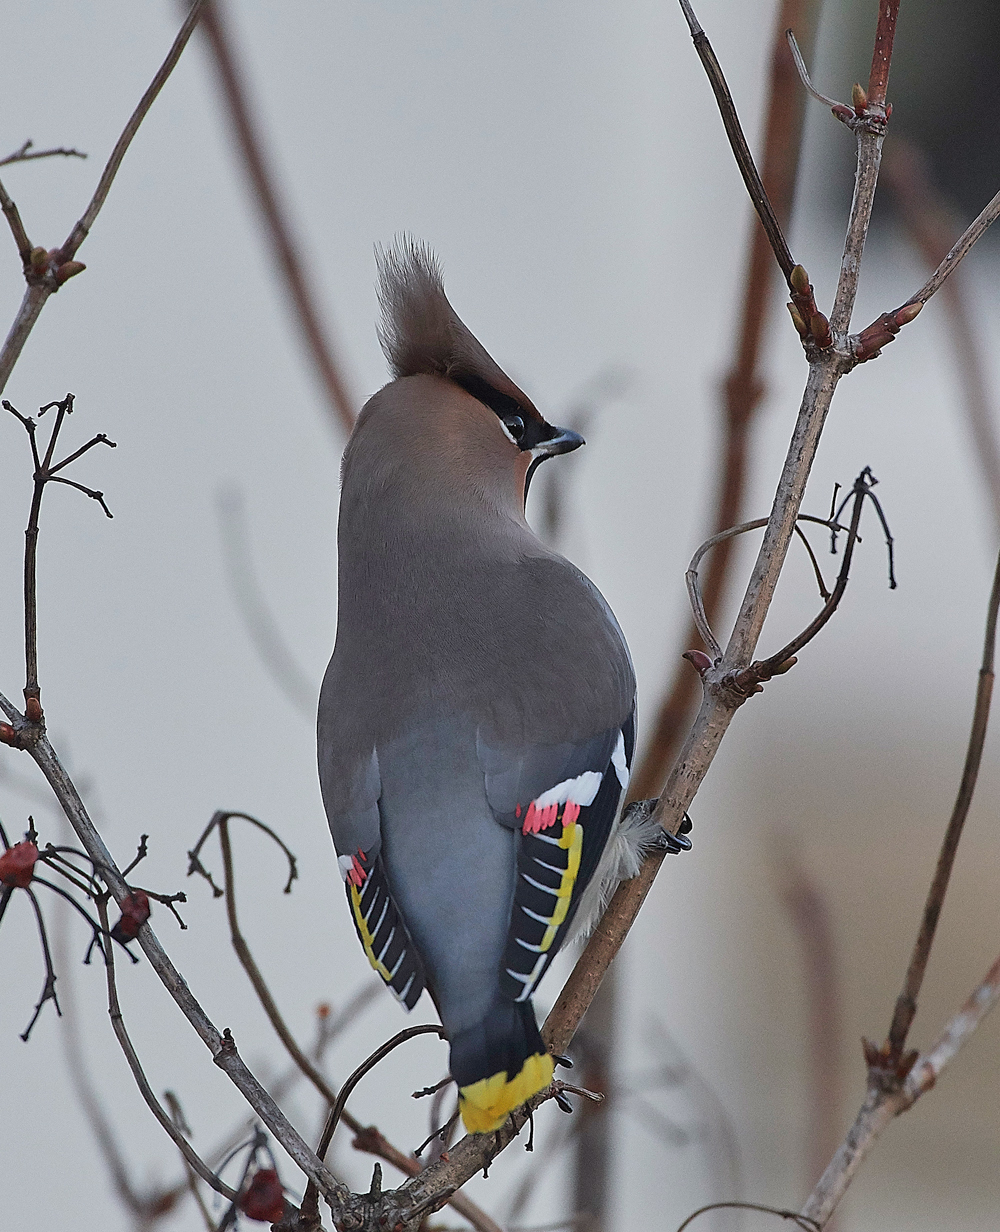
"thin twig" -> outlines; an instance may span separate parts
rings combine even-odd
[[[106,200],[128,148],[151,107],[176,65],[200,18],[206,0],[193,0],[185,19],[167,55],[126,124],[106,164],[91,200],[64,243],[59,254],[60,264],[72,260],[91,229]]]
[[[742,520],[748,472],[751,434],[766,389],[761,371],[765,326],[774,285],[774,261],[765,231],[755,224],[750,235],[744,275],[740,321],[731,367],[720,389],[720,441],[713,484],[715,492],[711,525],[717,533]],[[784,229],[790,223],[801,148],[805,108],[784,36],[785,29],[795,27],[810,54],[818,19],[820,0],[783,0],[773,32],[769,92],[766,114],[762,177],[768,196]],[[699,681],[684,661],[679,658],[671,681],[665,690],[646,747],[633,770],[629,791],[630,801],[656,796],[692,716]],[[718,547],[709,562],[703,587],[705,611],[710,624],[717,622],[726,597],[733,560],[730,543]],[[696,644],[697,632],[692,622],[682,636],[681,651]]]
[[[795,262],[784,236],[783,230],[765,189],[749,148],[725,77],[707,36],[697,20],[689,0],[680,0],[680,4],[689,27],[697,54],[701,60],[716,98],[729,141],[747,191],[766,233],[776,260],[786,279],[790,279]]]
[[[708,621],[699,575],[700,562],[711,549],[742,534],[765,527],[768,523],[768,518],[758,518],[726,529],[712,536],[701,544],[690,561],[685,577],[693,617],[697,632],[709,650],[714,663],[722,659],[723,652]],[[806,521],[825,526],[830,529],[841,529],[834,520],[822,519],[799,513],[797,521]],[[810,558],[818,573],[815,557],[810,550]],[[808,548],[808,540],[801,536]],[[818,575],[820,581],[822,594],[822,577]]]
[[[206,0],[202,17],[202,26],[207,36],[235,136],[267,233],[273,255],[285,282],[304,344],[325,392],[328,412],[343,430],[350,431],[355,419],[355,405],[340,370],[328,329],[324,327],[309,278],[264,150],[259,128],[250,104],[245,71],[239,63],[219,0]]]
[[[845,105],[824,95],[814,87],[793,30],[789,27],[785,32],[786,37],[798,74],[803,86],[812,97],[835,111],[839,109],[849,110]]]
[[[323,1166],[274,1101],[244,1064],[228,1031],[219,1033],[163,949],[148,922],[141,926],[137,939],[152,967],[168,992],[211,1052],[214,1061],[227,1075],[299,1168],[320,1185],[325,1197],[340,1209],[350,1207],[351,1195]],[[15,733],[41,770],[90,859],[120,905],[130,891],[114,859],[94,825],[72,780],[62,765],[43,731],[27,721],[5,696],[0,693],[0,707],[9,718]]]
[[[923,980],[959,843],[976,787],[988,724],[993,690],[998,609],[1000,605],[1000,556],[998,556],[988,607],[982,659],[977,686],[973,717],[960,786],[942,843],[934,876],[928,894],[919,931],[901,991],[898,998],[887,1040],[889,1060],[894,1063],[901,1058],[910,1026],[916,1013],[918,996]]]
[[[25,141],[20,148],[0,160],[0,166],[58,156],[75,157],[83,159],[87,159],[87,154],[72,148],[59,147],[38,151],[32,149],[34,143],[30,139]]]
[[[966,229],[940,263],[932,275],[916,294],[906,301],[904,306],[916,303],[925,304],[941,287],[988,228],[1000,215],[1000,193],[999,191],[978,216]]]
[[[411,1039],[423,1034],[435,1034],[442,1039],[448,1038],[444,1028],[437,1024],[423,1024],[402,1030],[378,1047],[359,1065],[345,1082],[329,1113],[319,1140],[316,1153],[320,1159],[324,1158],[349,1096],[360,1080],[397,1047]]]
[[[869,84],[867,93],[869,106],[884,106],[886,102],[886,95],[898,13],[900,0],[879,0],[879,10]]]
[[[803,1217],[810,1218],[821,1228],[825,1225],[882,1131],[899,1115],[935,1086],[941,1075],[1000,999],[1000,956],[963,1005],[949,1021],[935,1043],[916,1059],[904,1081],[892,1092],[877,1083],[870,1083],[867,1096],[844,1140],[800,1212]]]
[[[141,1191],[131,1180],[128,1165],[113,1126],[106,1113],[89,1072],[87,1060],[82,1044],[72,968],[68,961],[65,924],[68,918],[63,911],[57,915],[54,942],[54,951],[60,969],[64,1010],[60,1033],[69,1077],[97,1148],[109,1172],[115,1191],[123,1205],[133,1214],[139,1224],[144,1228],[174,1209],[185,1188],[184,1184],[167,1187],[156,1185]]]
[[[329,1084],[325,1077],[300,1047],[289,1029],[240,929],[236,910],[234,869],[228,823],[235,818],[250,821],[281,845],[294,871],[294,858],[277,834],[258,820],[242,813],[216,813],[190,856],[194,861],[197,852],[214,827],[218,828],[224,867],[224,892],[232,944],[270,1022],[300,1072],[311,1081],[330,1107],[327,1125],[343,1120],[356,1135],[362,1136],[365,1150],[391,1164],[406,1175],[413,1175],[413,1161],[374,1128],[366,1126],[346,1110],[346,1101],[357,1081],[397,1042],[403,1042],[399,1036],[380,1049],[361,1066],[339,1092]],[[456,1193],[449,1202],[480,1232],[499,1232],[495,1224],[472,1200]],[[442,1033],[442,1027],[412,1027],[402,1034],[403,1038],[426,1032]],[[319,1156],[323,1158],[329,1145],[328,1139]]]
[[[0,182],[0,208],[7,219],[23,266],[26,271],[31,269],[32,246],[15,203]]]
[[[31,273],[22,304],[0,352],[0,393],[4,389],[25,342],[47,299],[70,276],[81,268],[74,260],[76,253],[89,232],[106,199],[128,147],[155,99],[173,70],[197,23],[204,0],[194,0],[168,54],[126,125],[105,167],[91,201],[61,248],[47,254],[39,250],[44,259],[38,269]],[[26,252],[16,232],[20,253],[28,271],[32,271],[30,243]]]
[[[121,1047],[140,1092],[148,1107],[178,1148],[187,1163],[203,1180],[224,1197],[231,1201],[237,1194],[217,1176],[200,1157],[177,1127],[174,1121],[159,1102],[151,1088],[132,1044],[123,1020],[116,986],[114,957],[111,946],[106,946],[106,967],[108,998],[108,1010],[116,1037]],[[106,898],[102,896],[97,903],[101,924],[105,934],[110,933]]]

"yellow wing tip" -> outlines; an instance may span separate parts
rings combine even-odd
[[[554,1062],[552,1056],[545,1054],[535,1054],[528,1057],[515,1077],[509,1081],[505,1070],[460,1089],[460,1108],[465,1129],[471,1133],[486,1133],[499,1129],[512,1111],[550,1084],[553,1078]]]

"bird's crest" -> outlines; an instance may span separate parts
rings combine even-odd
[[[377,336],[395,378],[424,374],[446,376],[475,393],[481,383],[517,401],[521,408],[541,418],[529,399],[505,374],[454,311],[446,296],[439,264],[431,249],[410,236],[401,236],[389,249],[375,248],[379,277],[378,297],[382,313]]]

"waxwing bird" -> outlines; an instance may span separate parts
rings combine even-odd
[[[318,718],[319,768],[323,797],[355,926],[368,960],[405,1007],[412,1008],[426,986],[447,1032],[464,1123],[472,1133],[496,1130],[511,1110],[552,1081],[553,1063],[540,1038],[530,996],[579,915],[585,889],[594,898],[608,873],[635,875],[641,842],[616,820],[635,746],[635,678],[623,634],[602,595],[576,567],[541,543],[524,520],[530,475],[542,460],[584,444],[579,434],[550,425],[458,318],[445,295],[438,266],[428,251],[406,239],[380,258],[381,341],[395,378],[364,406],[344,454],[339,527],[339,612],[335,650],[323,683]]]

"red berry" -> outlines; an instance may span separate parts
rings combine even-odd
[[[34,867],[39,855],[36,843],[25,840],[8,849],[0,858],[0,883],[13,887],[26,888],[32,880]]]

